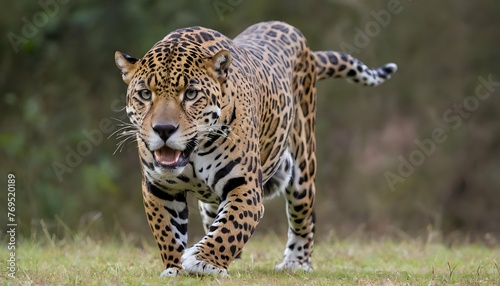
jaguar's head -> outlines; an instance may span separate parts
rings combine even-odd
[[[215,54],[211,54],[200,46],[188,41],[179,41],[169,42],[161,41],[154,46],[142,59],[137,59],[120,52],[115,52],[115,63],[121,71],[123,80],[128,85],[126,110],[131,122],[136,127],[141,159],[152,162],[157,173],[171,173],[180,174],[189,161],[191,154],[197,150],[200,142],[217,122],[221,114],[220,99],[222,95],[222,86],[227,77],[227,73],[232,59],[230,52],[226,50],[221,50]]]

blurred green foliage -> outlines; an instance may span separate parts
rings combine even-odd
[[[194,1],[100,1],[43,0],[37,1],[7,1],[0,12],[0,62],[1,122],[0,147],[2,151],[1,177],[4,182],[9,171],[17,176],[17,213],[22,232],[28,235],[44,221],[50,230],[57,232],[62,220],[70,229],[78,229],[98,219],[96,231],[104,233],[120,229],[126,232],[149,233],[142,209],[140,189],[140,170],[134,143],[127,144],[122,152],[113,155],[117,141],[104,132],[101,144],[93,144],[83,131],[98,130],[103,119],[124,118],[124,100],[126,88],[114,63],[113,54],[117,50],[140,57],[157,41],[176,28],[198,25],[209,27],[233,37],[253,23],[270,20],[283,20],[299,28],[315,50],[340,49],[346,44],[354,45],[359,30],[367,32],[367,24],[376,20],[374,14],[386,9],[391,0],[269,1],[198,0]],[[500,189],[500,93],[497,89],[453,131],[443,117],[445,111],[475,93],[479,76],[500,80],[500,55],[497,50],[500,39],[500,3],[486,0],[470,1],[401,1],[401,13],[392,14],[387,25],[382,26],[355,55],[372,67],[394,60],[401,68],[391,81],[378,88],[368,89],[333,80],[319,83],[317,136],[318,144],[317,210],[320,234],[347,234],[359,229],[375,234],[404,232],[417,235],[430,228],[447,233],[459,232],[479,234],[500,232],[500,201],[497,196]],[[431,138],[434,128],[443,128],[448,136],[404,182],[398,183],[391,189],[384,176],[388,171],[397,174],[401,156],[407,158],[417,147],[413,141]],[[282,199],[275,199],[266,206],[266,215],[258,230],[287,231]],[[68,165],[69,150],[84,151],[89,145],[91,149],[74,168]],[[202,229],[192,201],[192,232],[198,235]],[[67,166],[59,179],[54,169],[54,161]]]

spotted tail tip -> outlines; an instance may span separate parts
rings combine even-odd
[[[378,70],[379,76],[385,79],[389,79],[397,70],[398,68],[397,64],[393,63],[388,63],[378,68]]]

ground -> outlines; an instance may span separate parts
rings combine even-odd
[[[369,240],[350,238],[340,240],[330,239],[320,239],[314,249],[313,258],[314,272],[309,274],[301,273],[290,274],[272,270],[276,263],[281,262],[282,249],[285,244],[285,238],[276,235],[254,236],[245,248],[242,259],[234,262],[229,269],[230,278],[193,277],[160,278],[161,267],[156,246],[149,241],[126,238],[100,241],[76,235],[74,237],[62,240],[39,238],[34,242],[23,238],[17,247],[18,269],[15,280],[6,279],[6,258],[0,261],[1,272],[0,285],[39,285],[213,285],[379,285],[500,285],[500,248],[496,247],[492,248],[475,244],[463,244],[450,247],[437,243],[425,243],[417,239],[394,240],[390,239]],[[8,257],[7,247],[1,247],[0,258]]]

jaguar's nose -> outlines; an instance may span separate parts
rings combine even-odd
[[[158,134],[163,141],[167,141],[170,136],[178,129],[178,126],[170,125],[172,124],[158,125],[159,124],[152,126],[153,130]]]

